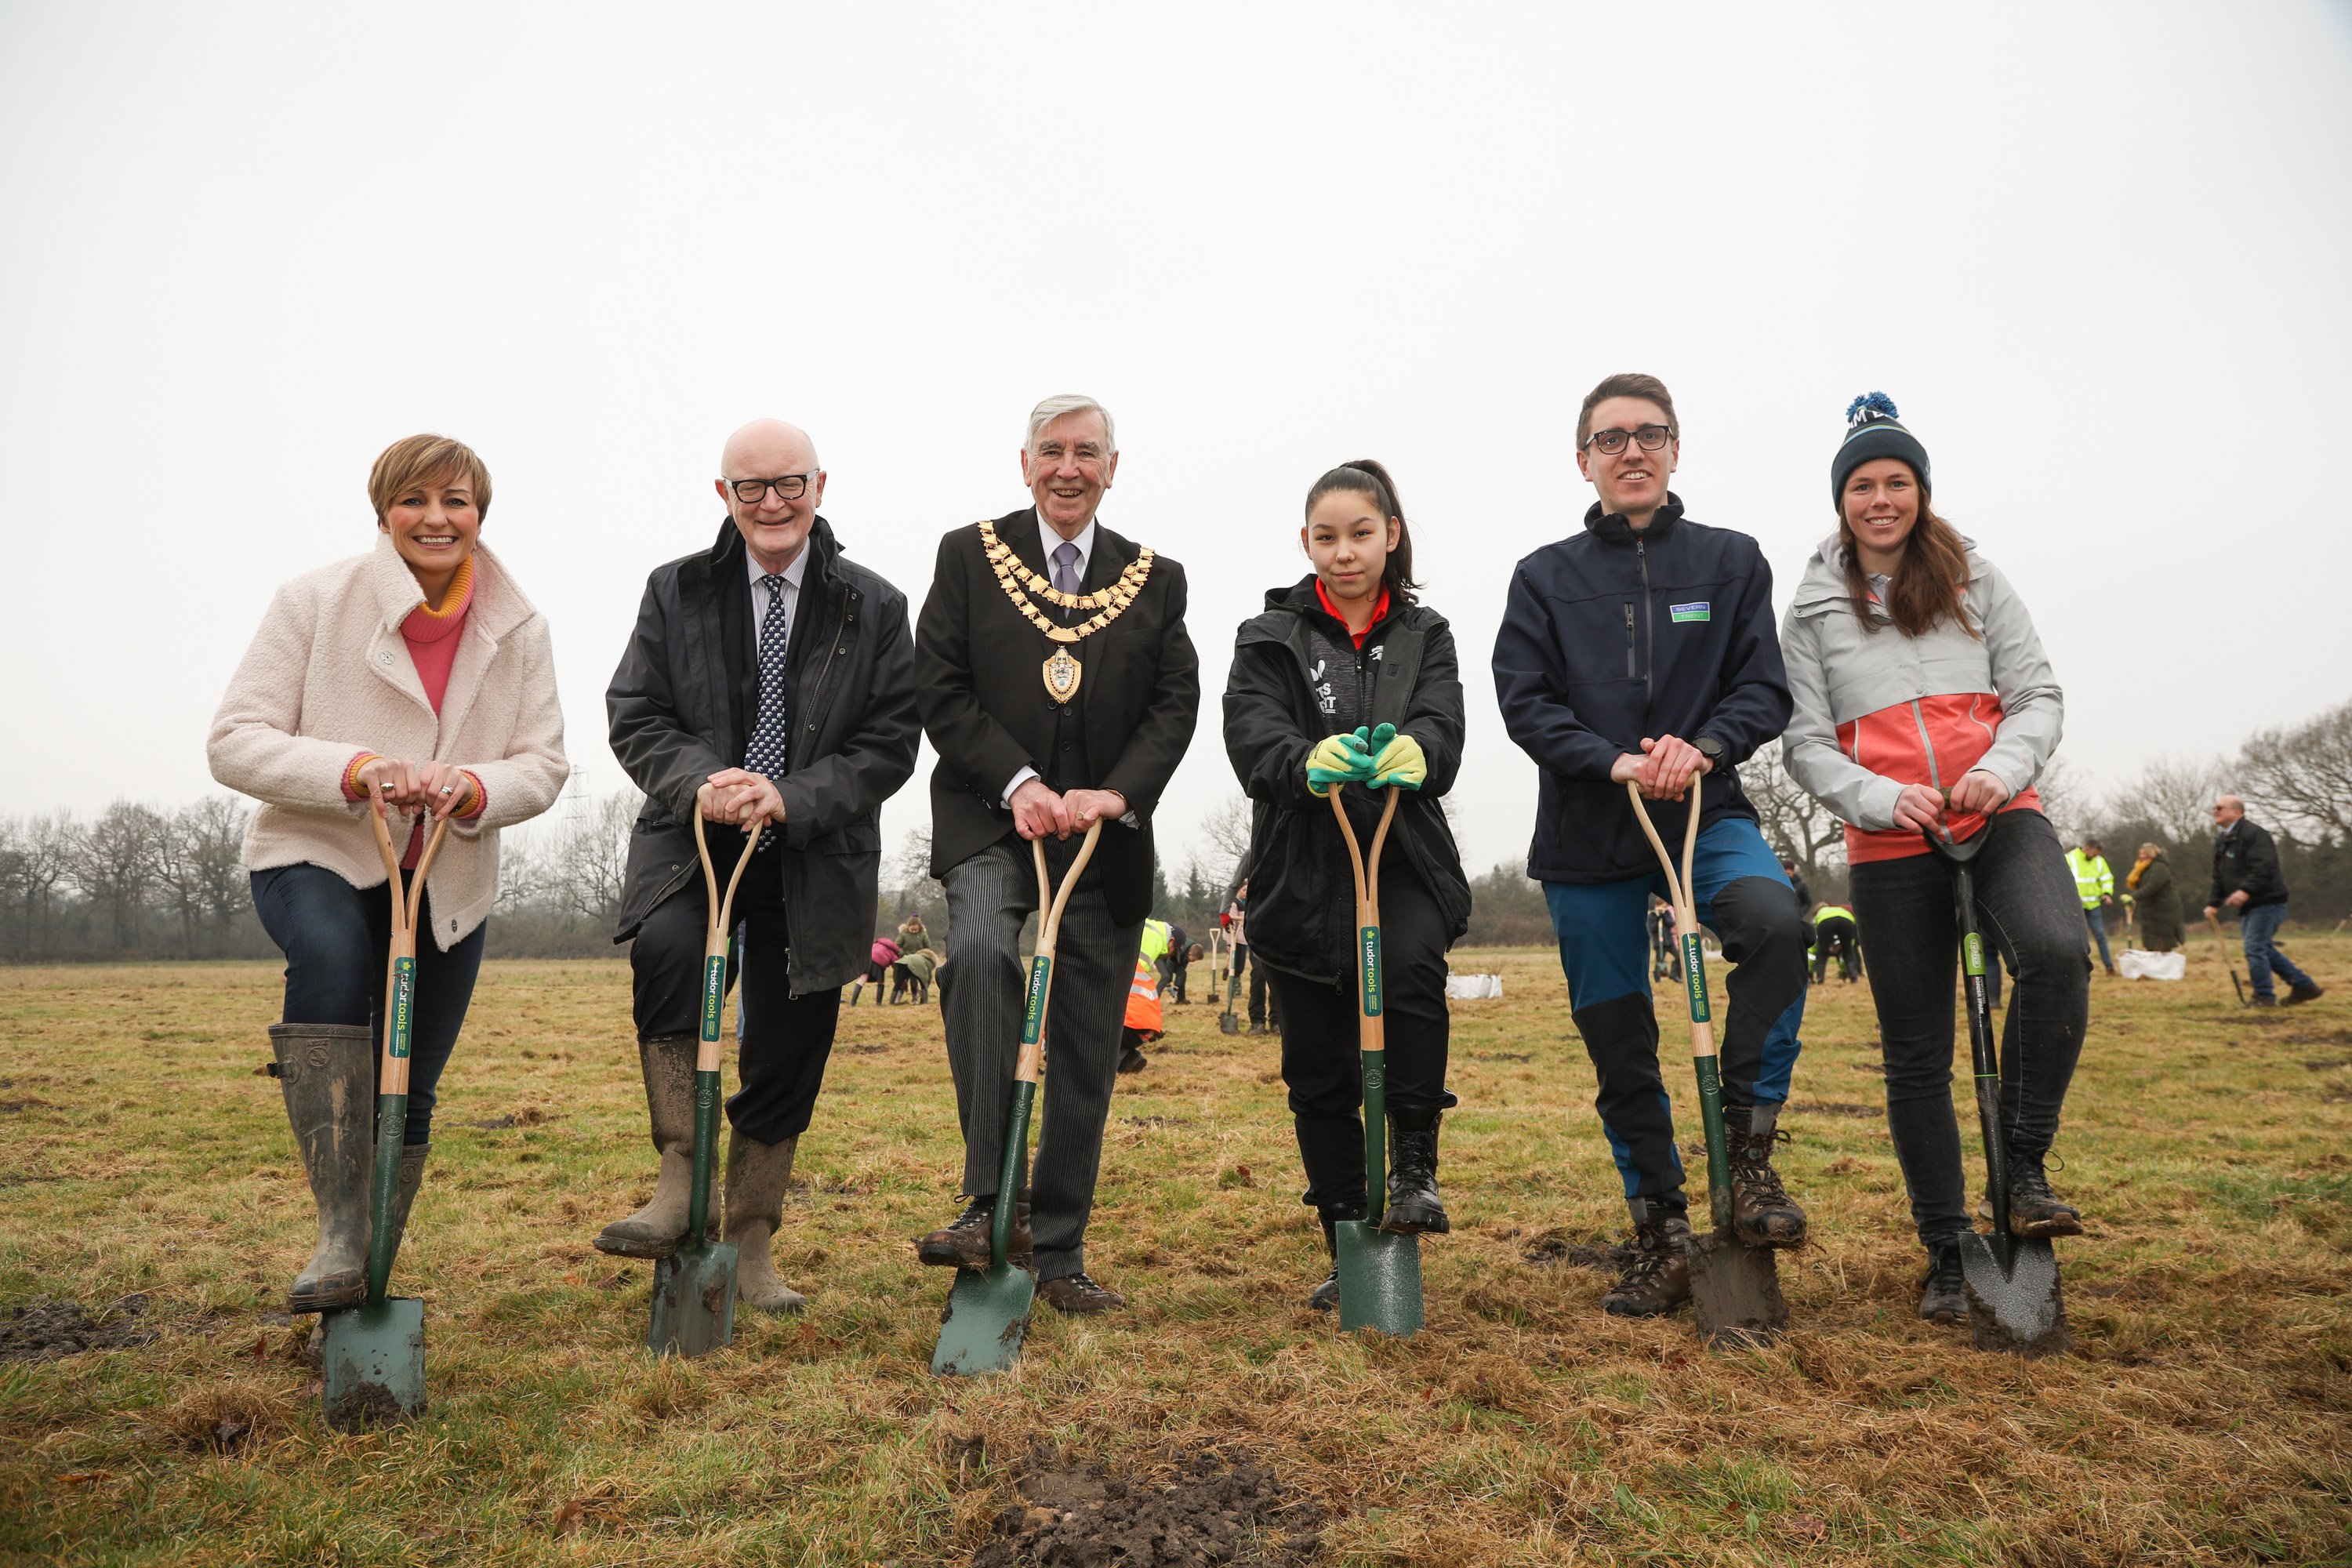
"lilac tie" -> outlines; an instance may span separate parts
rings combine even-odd
[[[1074,595],[1081,594],[1081,584],[1076,566],[1079,551],[1074,542],[1063,542],[1053,552],[1054,569],[1054,585],[1061,592]]]

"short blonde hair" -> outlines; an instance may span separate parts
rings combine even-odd
[[[486,517],[491,500],[491,478],[478,456],[461,441],[437,435],[419,434],[394,443],[381,454],[373,468],[367,487],[379,523],[384,521],[390,507],[405,491],[420,483],[461,478],[472,487],[478,514]]]

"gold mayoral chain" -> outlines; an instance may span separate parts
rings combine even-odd
[[[1091,594],[1073,595],[1061,591],[1022,562],[1013,549],[998,539],[992,521],[978,522],[984,552],[999,584],[1014,608],[1057,646],[1041,668],[1046,691],[1056,703],[1066,704],[1077,692],[1084,668],[1069,647],[1113,622],[1138,597],[1150,573],[1155,553],[1145,546],[1111,585]],[[1073,626],[1062,626],[1036,606],[1032,595],[1065,609],[1096,612],[1088,619]]]

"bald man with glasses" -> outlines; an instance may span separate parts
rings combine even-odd
[[[872,938],[880,856],[879,809],[912,774],[919,736],[907,599],[888,581],[847,559],[819,507],[826,478],[807,434],[778,420],[756,420],[726,443],[714,489],[729,510],[713,544],[653,572],[635,632],[606,693],[612,750],[647,798],[632,839],[614,941],[631,942],[634,1014],[659,1169],[652,1199],[595,1238],[603,1251],[650,1258],[674,1251],[687,1227],[708,896],[695,844],[694,816],[700,814],[722,887],[757,827],[764,827],[735,899],[740,942],[729,978],[740,974],[739,1090],[729,1099],[723,1236],[739,1248],[739,1293],[749,1305],[772,1312],[798,1309],[803,1299],[775,1275],[770,1251],[800,1135],[808,1128],[835,1035],[841,986],[865,973]]]

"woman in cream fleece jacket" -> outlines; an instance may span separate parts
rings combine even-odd
[[[547,810],[568,774],[547,623],[478,538],[491,494],[488,471],[469,447],[445,437],[419,435],[386,449],[369,479],[380,533],[373,551],[304,574],[279,588],[215,715],[207,747],[215,779],[262,802],[243,847],[258,917],[287,959],[284,1021],[270,1029],[284,1097],[319,1208],[319,1241],[289,1294],[291,1311],[322,1311],[358,1303],[364,1292],[374,1089],[392,895],[366,812],[389,807],[412,874],[432,817],[451,817],[447,839],[429,871],[422,912],[408,1112],[395,1220],[404,1225],[425,1164],[436,1081],[453,1049],[474,985],[498,879],[498,831]]]

